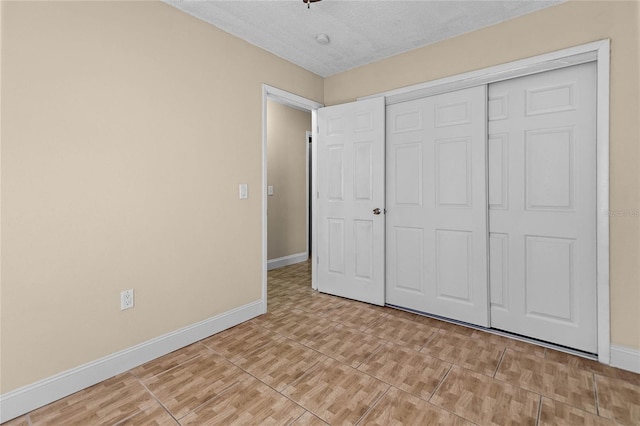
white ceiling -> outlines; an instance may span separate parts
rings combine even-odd
[[[380,1],[360,0],[325,0],[312,4],[309,10],[302,0],[238,0],[232,1],[204,0],[164,0],[169,4],[217,27],[319,75],[325,77],[410,50],[488,26],[556,4],[563,1],[514,0],[504,1],[482,0],[415,1],[393,0]],[[326,45],[318,44],[315,39],[320,32],[329,35],[330,43]]]

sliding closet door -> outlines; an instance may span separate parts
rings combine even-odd
[[[482,86],[388,106],[386,150],[387,177],[386,181],[387,201],[387,270],[386,303],[488,327],[487,238],[486,142],[486,87]]]
[[[596,313],[596,65],[590,63],[501,82],[489,85],[489,202],[491,321],[492,327],[590,352],[597,352]]]

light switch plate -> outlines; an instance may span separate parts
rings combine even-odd
[[[241,200],[249,198],[248,197],[248,184],[239,184],[239,197]]]
[[[267,189],[268,189],[268,195],[271,196],[274,194],[274,187],[271,185],[269,185]]]

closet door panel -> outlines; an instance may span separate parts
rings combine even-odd
[[[486,87],[477,87],[388,106],[386,150],[387,154],[387,271],[386,302],[390,304],[488,327],[487,236],[486,142]]]
[[[491,246],[490,274],[491,280],[491,327],[594,353],[597,351],[596,294],[596,73],[595,64],[589,63],[492,84],[489,88],[489,226]]]

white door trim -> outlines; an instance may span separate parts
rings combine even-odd
[[[317,109],[324,105],[314,101],[269,85],[263,83],[262,88],[262,181],[261,185],[262,205],[262,289],[263,314],[267,312],[267,270],[268,266],[267,251],[267,135],[267,100],[272,100],[287,106],[301,110],[311,112],[312,120],[312,139],[317,138]],[[315,223],[313,223],[312,236],[312,252],[316,251],[315,245],[316,237]],[[315,147],[316,146],[312,145],[312,160],[314,163],[311,169],[316,170],[315,160],[316,162]],[[316,274],[314,261],[312,263],[312,286],[315,286],[315,278]],[[316,183],[314,177],[310,176],[312,180],[312,192],[316,191]],[[316,205],[314,196],[313,201],[312,216],[316,214]]]
[[[610,40],[606,39],[590,43],[461,74],[360,98],[361,99],[384,96],[388,104],[396,103],[431,95],[504,80],[593,61],[597,62],[597,216],[597,310],[598,358],[601,363],[610,364],[611,356],[610,327],[610,311],[609,214],[609,118],[610,74]]]

